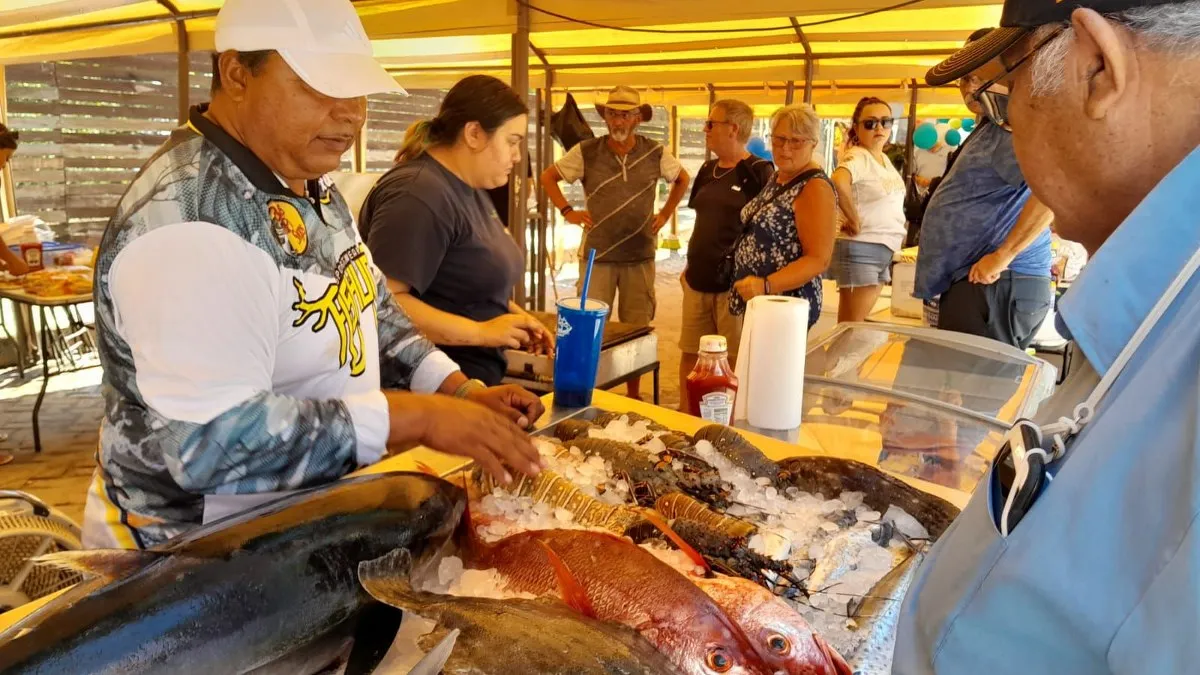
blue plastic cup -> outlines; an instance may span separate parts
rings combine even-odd
[[[601,350],[605,323],[609,312],[609,306],[601,301],[589,299],[581,309],[579,298],[560,300],[557,304],[557,328],[554,376],[554,401],[556,406],[572,408],[585,407],[591,404]]]

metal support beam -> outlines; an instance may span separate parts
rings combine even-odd
[[[531,43],[530,46],[530,50],[539,60],[544,68],[549,68],[550,65],[547,59],[544,51],[538,48]]]
[[[528,270],[532,267],[529,262],[527,239],[527,207],[529,160],[528,153],[522,153],[521,160],[510,175],[509,204],[509,229],[522,255],[523,269]],[[529,81],[530,27],[530,10],[527,3],[517,3],[517,25],[511,41],[512,49],[512,57],[511,86],[528,106]],[[526,275],[523,274],[514,291],[514,301],[523,308],[527,305],[527,288]]]
[[[711,82],[706,85],[709,93],[709,107],[710,111],[717,101],[716,88]],[[706,142],[705,153],[705,161],[708,161],[712,159],[712,151],[708,148]]]
[[[177,40],[177,72],[178,90],[177,94],[178,112],[178,122],[181,126],[187,122],[190,108],[190,42],[185,19],[181,18],[181,13],[171,0],[157,0],[158,4],[167,10],[174,20],[174,29]]]
[[[369,116],[362,128],[355,137],[352,149],[352,171],[356,173],[365,173],[367,170],[367,140],[369,121]]]
[[[788,80],[786,83],[785,98],[785,105],[790,105],[794,102],[795,88],[795,82],[792,80]]]
[[[17,215],[16,204],[15,185],[13,179],[11,162],[7,162],[0,173],[0,182],[3,188],[0,192],[0,219],[7,220]],[[0,64],[0,124],[8,125],[8,109],[6,85],[6,68]]]
[[[701,57],[628,61],[616,61],[554,65],[557,71],[577,70],[627,69],[637,67],[652,67],[663,66],[744,63],[754,63],[778,61],[806,61],[810,63],[821,60],[902,57],[943,57],[953,54],[956,50],[952,48],[931,48],[927,49],[891,50],[852,52],[826,52],[806,54],[772,54],[731,57],[726,56],[714,57]],[[389,72],[410,73],[449,72],[455,73],[466,72],[479,69],[468,64],[464,65],[414,66],[387,66]]]
[[[538,192],[539,222],[538,275],[542,292],[534,306],[540,311],[546,311],[547,272],[550,262],[550,250],[555,248],[557,243],[553,235],[555,229],[552,225],[557,215],[544,190],[539,187]],[[540,130],[542,140],[540,168],[542,172],[554,163],[554,143],[551,131],[551,123],[553,112],[553,90],[554,70],[548,67],[545,72],[545,93]],[[540,181],[540,172],[535,177]]]
[[[796,17],[790,17],[791,23],[804,50],[805,54],[805,84],[803,102],[811,105],[812,101],[812,90],[815,68],[815,61],[810,43],[803,31]]]
[[[676,159],[680,156],[681,139],[681,133],[680,120],[677,106],[671,106],[670,111],[670,150]],[[671,232],[673,236],[678,236],[678,207],[671,213]]]
[[[906,161],[905,166],[907,177],[911,177],[914,172],[914,138],[917,119],[917,113],[919,93],[919,87],[917,87],[917,82],[914,78],[910,83],[911,93],[908,115],[908,128],[906,142]]]

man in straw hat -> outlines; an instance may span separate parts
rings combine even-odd
[[[554,165],[542,172],[541,183],[549,198],[568,222],[584,227],[584,250],[594,249],[598,252],[588,296],[612,305],[619,292],[619,321],[648,326],[655,316],[655,260],[656,236],[673,214],[687,190],[690,178],[677,159],[660,144],[636,133],[638,125],[652,119],[652,107],[641,102],[638,92],[631,87],[619,86],[611,90],[605,103],[595,106],[610,131],[607,135],[579,143]],[[568,203],[558,184],[559,180],[571,183],[582,181],[587,208],[576,209]],[[663,209],[655,214],[656,188],[660,177],[672,185]],[[627,388],[631,397],[639,397],[638,381],[632,381]]]
[[[421,444],[476,459],[503,480],[505,467],[537,473],[537,453],[520,427],[543,412],[538,399],[517,388],[485,389],[418,333],[396,304],[363,245],[344,199],[324,174],[335,170],[364,124],[367,94],[399,90],[392,77],[373,60],[370,44],[350,0],[226,0],[216,20],[212,103],[192,109],[190,118],[146,164],[121,200],[101,242],[96,268],[96,319],[107,404],[100,437],[99,464],[85,510],[84,541],[90,547],[143,548],[290,491],[328,483],[395,450]]]
[[[1200,96],[1200,3],[1195,0],[1006,0],[1000,28],[932,69],[926,79],[935,86],[975,73],[983,80],[976,96],[992,123],[1010,130],[1022,171],[1036,195],[1052,210],[1062,237],[1082,243],[1094,257],[1059,303],[1060,332],[1074,340],[1084,357],[1040,414],[1041,426],[1026,422],[1012,432],[966,508],[929,554],[903,604],[895,656],[895,673],[1192,673],[1200,667],[1200,457],[1200,281],[1193,276],[1200,257],[1200,118],[1194,111]]]

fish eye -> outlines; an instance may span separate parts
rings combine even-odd
[[[778,634],[772,634],[767,641],[769,647],[775,654],[785,654],[789,652],[791,648],[791,642],[785,637]]]
[[[706,657],[706,665],[713,671],[719,673],[724,673],[729,671],[732,667],[732,661],[728,656],[725,649],[721,648],[710,649]]]

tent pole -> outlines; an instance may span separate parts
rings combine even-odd
[[[671,106],[670,111],[670,151],[678,160],[680,152],[680,121],[677,106]],[[671,231],[672,235],[677,237],[678,233],[678,209],[676,208],[671,215]]]
[[[551,219],[555,217],[555,213],[544,190],[538,189],[539,223],[538,276],[540,280],[541,293],[537,299],[535,307],[541,311],[546,311],[547,269],[549,262],[549,249],[557,244],[550,238],[551,228]],[[545,70],[545,98],[540,131],[542,136],[540,169],[544,171],[552,165],[554,156],[554,145],[551,130],[551,124],[553,112],[553,90],[554,70],[548,66]],[[537,177],[540,181],[540,172]]]
[[[790,105],[794,103],[795,91],[795,82],[792,80],[788,80],[786,84],[785,99],[785,105]]]
[[[716,89],[712,83],[708,83],[706,86],[709,93],[709,110],[711,111],[717,100]],[[712,159],[712,154],[711,149],[709,149],[706,142],[705,147],[705,160],[706,162]]]
[[[917,81],[915,79],[911,81],[911,93],[908,120],[908,128],[906,144],[906,173],[910,178],[914,173],[914,139],[917,116],[919,89],[917,86]]]
[[[509,195],[509,222],[510,232],[521,252],[525,271],[530,269],[526,237],[527,233],[526,201],[529,185],[527,178],[529,167],[528,153],[522,153],[521,160],[511,173]],[[517,3],[517,29],[512,35],[512,59],[511,86],[528,105],[529,82],[530,26],[530,10],[527,3]],[[523,308],[527,305],[527,286],[526,275],[522,274],[521,278],[514,291],[514,301]]]
[[[190,63],[189,54],[190,50],[189,39],[185,19],[181,18],[181,13],[171,0],[157,0],[158,4],[167,10],[174,19],[174,28],[177,39],[177,64],[178,90],[177,94],[178,110],[178,122],[181,126],[188,121],[190,106]]]
[[[805,84],[803,98],[803,102],[811,105],[812,101],[812,89],[814,78],[815,61],[812,49],[809,41],[803,31],[795,16],[789,17],[798,39],[804,49],[805,57]]]
[[[15,186],[12,174],[12,163],[7,162],[0,173],[3,189],[0,193],[0,218],[7,220],[16,216],[16,203]],[[8,125],[8,111],[6,77],[6,68],[0,64],[0,124]]]

